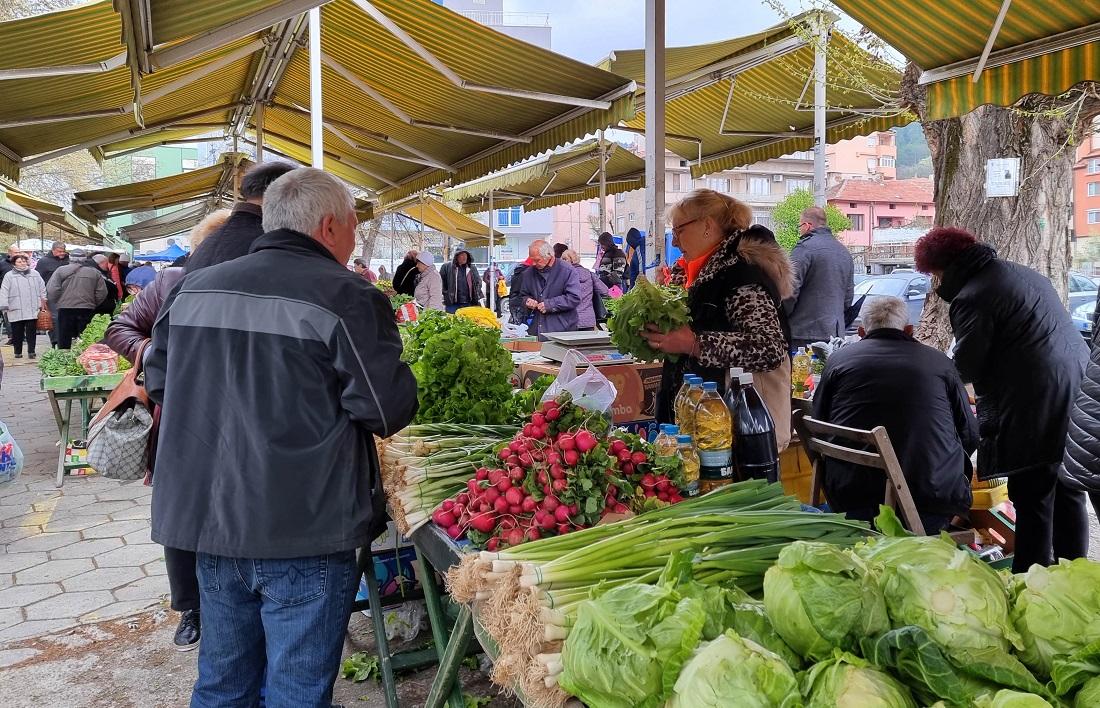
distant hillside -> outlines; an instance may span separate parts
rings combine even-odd
[[[916,177],[931,177],[933,173],[930,151],[926,142],[922,128],[919,122],[914,122],[904,127],[893,129],[897,137],[897,159],[896,166],[898,179],[906,179]]]

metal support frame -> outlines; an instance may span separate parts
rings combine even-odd
[[[259,104],[255,110],[255,133],[256,139],[255,143],[256,151],[256,162],[259,163],[263,161],[264,145],[264,104]]]
[[[814,21],[815,40],[814,44],[815,60],[813,80],[814,86],[814,205],[824,208],[826,204],[826,169],[825,165],[826,131],[826,111],[827,47],[832,27],[825,17],[818,15]]]
[[[977,83],[992,50],[1012,0],[1003,0],[1000,10],[981,54],[979,58],[972,77],[972,82]]]
[[[319,8],[314,8],[309,11],[309,51],[310,85],[311,151],[311,163],[313,167],[324,169],[323,116],[321,74],[321,17]]]
[[[19,68],[0,70],[0,81],[57,76],[63,76],[104,73],[112,71],[125,65],[127,56],[126,51],[103,61],[85,64]]]
[[[374,180],[382,182],[392,187],[398,187],[397,183],[375,172],[352,158],[329,152],[324,153],[328,159],[337,161],[362,174]],[[313,149],[310,145],[265,127],[265,133],[277,139],[309,152]],[[302,160],[282,153],[297,162]],[[274,118],[269,115],[269,119]]]
[[[646,132],[646,213],[649,237],[653,240],[653,254],[657,265],[663,265],[665,255],[665,183],[666,177],[665,154],[666,106],[665,99],[666,63],[665,0],[645,0],[646,24],[645,76],[647,99],[653,98],[645,114]]]
[[[488,256],[488,260],[491,266],[494,260],[494,235],[495,231],[494,218],[494,193],[491,189],[488,194],[488,220],[487,218],[489,237]],[[491,294],[490,309],[495,312],[495,302]],[[495,296],[496,286],[495,282],[490,285],[490,290]]]
[[[599,160],[598,174],[599,178],[599,216],[601,233],[607,228],[608,224],[607,220],[606,207],[607,190],[606,167],[608,152],[604,143],[604,131],[600,130],[597,134],[598,138]]]

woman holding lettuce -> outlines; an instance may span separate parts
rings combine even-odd
[[[666,360],[657,399],[656,415],[658,423],[673,423],[673,400],[686,374],[694,374],[717,383],[723,394],[729,369],[736,366],[754,374],[754,381],[776,422],[776,432],[780,450],[785,448],[790,436],[790,385],[789,328],[780,302],[792,293],[791,265],[787,254],[767,228],[751,225],[752,211],[745,203],[707,188],[694,191],[669,210],[674,245],[684,253],[672,268],[672,284],[687,288],[691,324],[662,335],[654,324],[641,333],[652,347],[663,354],[681,354],[675,362]]]

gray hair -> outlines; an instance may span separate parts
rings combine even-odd
[[[319,226],[326,215],[330,215],[342,225],[354,209],[354,200],[348,188],[335,176],[316,168],[299,168],[286,173],[273,182],[264,194],[263,215],[263,227],[265,231],[287,229],[309,235]]]
[[[879,329],[889,329],[904,330],[909,323],[909,312],[907,302],[894,296],[875,296],[867,300],[861,310],[862,325],[865,331],[869,332]]]
[[[529,248],[529,254],[533,249],[541,258],[547,258],[554,257],[554,250],[550,243],[544,240],[537,240],[531,244]]]
[[[802,211],[801,216],[802,220],[816,228],[827,226],[827,217],[824,208],[816,206],[806,208]]]

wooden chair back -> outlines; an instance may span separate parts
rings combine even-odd
[[[887,478],[885,504],[893,508],[907,528],[914,534],[924,535],[925,531],[886,429],[880,425],[872,430],[861,430],[822,422],[814,419],[804,407],[800,406],[793,413],[793,422],[807,456],[813,465],[811,505],[820,506],[825,478],[825,458],[831,458],[882,470]],[[842,443],[852,443],[851,447]]]

